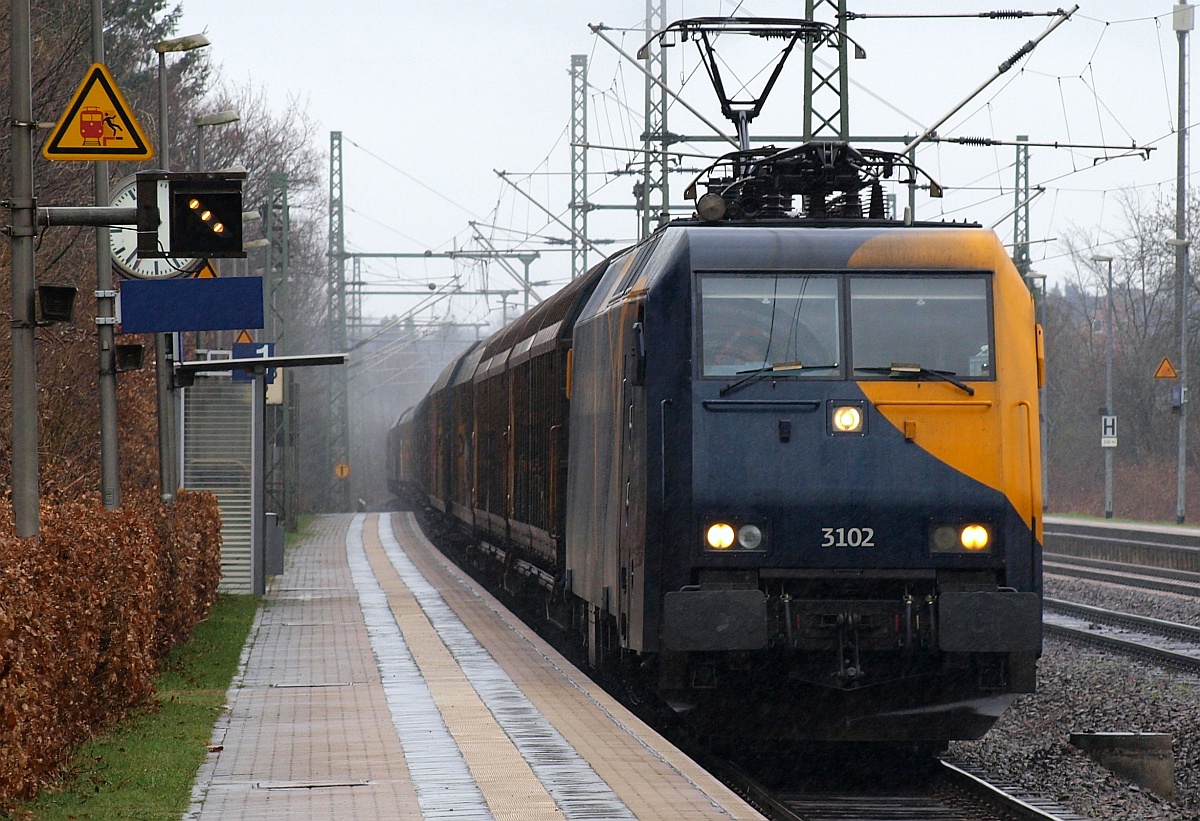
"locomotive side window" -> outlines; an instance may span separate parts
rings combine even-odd
[[[855,378],[875,376],[886,378],[896,375],[892,365],[900,364],[968,379],[991,381],[994,377],[991,338],[988,279],[981,276],[912,276],[908,277],[855,277],[849,281],[852,360]]]
[[[723,377],[766,368],[794,377],[828,377],[837,375],[840,361],[838,278],[827,276],[784,275],[760,275],[754,276],[709,274],[698,277],[703,377]]]

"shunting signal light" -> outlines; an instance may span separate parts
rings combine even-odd
[[[200,180],[177,179],[171,181],[170,245],[173,254],[196,257],[231,257],[244,256],[241,225],[242,217],[241,180],[204,179]]]

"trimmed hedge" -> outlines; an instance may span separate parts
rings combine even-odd
[[[220,571],[220,516],[215,496],[182,491],[174,505],[166,508],[150,495],[125,499],[120,511],[108,511],[97,503],[42,504],[40,539],[17,539],[11,517],[0,517],[0,809],[30,797],[56,776],[74,747],[144,703],[152,693],[159,660],[207,616],[215,600]]]

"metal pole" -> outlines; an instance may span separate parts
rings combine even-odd
[[[524,311],[528,313],[530,306],[530,299],[531,293],[529,268],[535,257],[527,255],[518,258],[522,262],[524,267],[523,278],[524,304]]]
[[[205,156],[203,133],[203,127],[196,124],[197,152],[197,157],[196,170],[200,171],[204,170]],[[204,331],[196,331],[194,336],[195,346],[195,356],[199,359],[199,352],[206,347]]]
[[[1113,408],[1113,306],[1112,257],[1107,260],[1108,267],[1107,288],[1106,348],[1106,415],[1110,416],[1114,415]],[[1113,447],[1105,447],[1105,518],[1111,519],[1113,515]]]
[[[37,409],[34,307],[35,211],[33,193],[32,139],[33,132],[30,19],[30,0],[11,0],[11,28],[12,32],[10,81],[12,142],[12,198],[11,205],[12,279],[12,497],[16,532],[19,537],[39,536],[38,495],[39,491]]]
[[[265,438],[263,434],[265,419],[265,374],[256,373],[253,380],[251,458],[252,491],[251,512],[251,593],[257,596],[265,596],[265,504],[264,457]]]
[[[1179,374],[1181,389],[1178,431],[1176,522],[1182,524],[1185,520],[1186,508],[1187,428],[1188,387],[1187,363],[1188,341],[1188,292],[1187,285],[1189,254],[1186,211],[1187,191],[1187,33],[1193,26],[1193,10],[1185,0],[1174,7],[1173,26],[1178,36],[1178,112],[1176,234],[1175,240],[1176,260],[1176,298],[1178,309],[1180,348],[1180,365]]]
[[[115,292],[112,261],[109,248],[109,228],[105,226],[96,228],[97,314],[97,335],[98,339],[101,484],[102,502],[107,509],[117,509],[121,503],[117,417],[117,391],[114,338]],[[103,28],[103,0],[91,0],[93,63],[103,63],[105,59]],[[107,161],[94,162],[94,202],[97,207],[107,206],[109,198],[109,170]]]
[[[173,404],[171,400],[171,363],[169,359],[169,334],[159,333],[155,335],[157,411],[158,419],[158,438],[161,500],[168,505],[174,501],[178,485],[175,481],[172,455],[174,431]],[[159,160],[163,170],[170,170],[167,116],[167,94],[165,78],[165,52],[158,52],[159,117]]]

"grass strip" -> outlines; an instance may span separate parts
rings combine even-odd
[[[151,704],[103,735],[85,744],[74,756],[59,787],[49,790],[16,811],[12,818],[33,821],[69,821],[77,819],[156,821],[178,821],[187,809],[195,776],[206,755],[214,725],[224,709],[226,691],[237,669],[239,658],[260,601],[251,595],[220,595],[210,617],[196,627],[191,638],[168,654],[156,684],[157,693]]]

